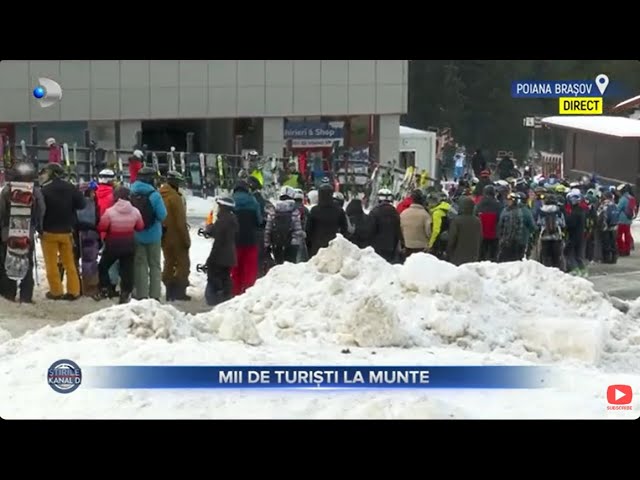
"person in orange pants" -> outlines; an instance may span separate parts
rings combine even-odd
[[[64,170],[59,164],[49,163],[40,170],[38,177],[45,206],[45,212],[42,224],[43,233],[41,239],[41,244],[49,290],[46,294],[47,299],[58,300],[75,300],[80,297],[80,281],[74,253],[73,228],[75,224],[77,211],[85,208],[85,199],[81,192],[70,183],[63,179]],[[58,257],[61,261],[66,275],[66,293],[64,293],[58,265]]]
[[[254,195],[250,194],[250,188],[247,182],[241,181],[236,186],[233,193],[233,199],[235,203],[234,212],[238,220],[239,228],[236,238],[237,265],[231,269],[231,275],[233,287],[233,296],[241,294],[256,283],[258,272],[258,254],[259,242],[258,229],[263,223],[262,209]]]

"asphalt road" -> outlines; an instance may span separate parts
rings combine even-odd
[[[625,300],[634,300],[640,296],[640,244],[637,250],[632,252],[631,257],[621,257],[616,265],[598,264],[588,266],[589,274],[588,279],[593,283],[596,289],[609,295]]]

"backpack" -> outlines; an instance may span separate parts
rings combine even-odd
[[[77,218],[80,229],[94,229],[97,225],[97,210],[95,201],[87,198],[86,205],[82,210],[77,211]]]
[[[281,248],[289,246],[291,241],[292,219],[292,211],[277,211],[275,214],[271,231],[271,245],[277,248]]]
[[[524,229],[524,215],[520,207],[507,212],[508,216],[506,223],[506,235],[502,235],[503,232],[500,232],[501,236],[500,237],[501,243],[510,244],[518,243],[521,244],[524,237],[523,233]]]
[[[155,212],[152,204],[150,198],[151,195],[155,190],[147,194],[133,193],[130,196],[130,202],[133,206],[139,210],[143,220],[145,230],[153,226],[155,222],[156,218]]]
[[[553,212],[551,213],[544,213],[544,221],[543,234],[550,235],[554,235],[559,233],[558,223],[557,221],[558,217],[557,213]]]
[[[608,229],[614,227],[618,225],[619,217],[619,213],[616,205],[612,203],[607,206],[604,213],[606,225],[605,228]]]
[[[635,197],[629,195],[627,205],[625,209],[625,214],[630,220],[634,218],[635,217],[637,200],[636,202]]]

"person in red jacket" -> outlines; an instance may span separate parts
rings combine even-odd
[[[415,192],[412,192],[412,194],[407,197],[400,202],[396,207],[398,214],[402,214],[402,212],[409,208],[413,203],[413,198],[414,198],[413,194]]]
[[[130,190],[124,187],[120,187],[113,192],[116,199],[115,204],[107,210],[100,218],[97,230],[105,233],[105,248],[98,266],[101,292],[94,298],[98,300],[109,297],[109,289],[111,282],[108,271],[115,262],[119,261],[120,280],[121,284],[120,303],[128,303],[133,287],[133,267],[135,247],[135,232],[144,230],[144,223],[140,211],[130,203]]]
[[[55,163],[60,164],[62,159],[62,155],[61,148],[56,142],[55,138],[48,138],[45,143],[49,147],[48,158],[49,163]]]
[[[96,196],[98,208],[98,218],[102,217],[106,210],[115,204],[114,193],[114,189],[115,173],[109,169],[102,169],[98,175],[98,185],[96,191]]]
[[[143,166],[143,159],[144,155],[141,150],[135,149],[132,155],[129,159],[129,184],[132,185],[136,181],[138,172]]]
[[[497,227],[502,207],[500,203],[495,197],[495,188],[491,185],[485,185],[482,198],[475,208],[475,213],[480,219],[482,230],[482,237],[480,253],[480,261],[491,261],[495,262],[497,260],[498,246],[499,239],[497,233]]]

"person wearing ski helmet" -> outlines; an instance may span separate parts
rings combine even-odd
[[[208,305],[214,306],[231,298],[233,289],[231,277],[231,269],[237,265],[236,239],[239,229],[238,221],[234,213],[235,203],[232,197],[218,197],[216,203],[218,208],[216,221],[205,228],[206,235],[213,239],[213,245],[206,262],[207,284],[205,291],[205,299]]]
[[[137,179],[138,173],[143,166],[143,159],[144,155],[142,151],[137,149],[133,151],[133,154],[129,158],[129,166],[128,164],[129,171],[129,182],[132,186]]]
[[[371,211],[369,216],[371,229],[370,243],[375,252],[390,263],[396,263],[400,260],[399,255],[403,255],[405,251],[405,245],[401,225],[400,215],[393,205],[393,194],[389,189],[383,188],[378,191],[378,204]]]
[[[41,245],[49,288],[46,297],[53,300],[76,300],[81,294],[80,281],[74,250],[73,233],[77,218],[77,212],[85,207],[86,202],[82,193],[73,185],[62,178],[65,172],[61,165],[54,163],[49,163],[40,170],[38,178],[44,200],[45,210],[42,227]],[[66,292],[64,294],[58,262],[59,258],[66,276]]]
[[[273,254],[274,264],[279,265],[285,262],[296,263],[298,260],[299,250],[305,240],[305,233],[302,227],[300,211],[294,199],[295,191],[292,187],[284,186],[281,189],[279,198],[274,207],[274,211],[270,213],[267,219],[265,231],[264,244],[266,255]]]
[[[191,299],[186,292],[189,282],[190,264],[189,251],[191,243],[185,205],[180,189],[184,182],[183,176],[178,171],[168,171],[165,176],[165,181],[159,189],[167,214],[163,222],[161,245],[164,262],[162,273],[162,281],[165,287],[166,301],[182,300],[187,301]]]
[[[33,184],[36,179],[36,171],[31,163],[23,162],[17,164],[9,171],[7,176],[9,181],[2,189],[0,193],[0,216],[1,232],[0,255],[0,296],[10,301],[15,301],[18,295],[20,303],[33,303],[34,280],[33,273],[35,250],[35,233],[42,233],[42,222],[44,215],[45,204],[40,188],[34,185],[32,198],[28,248],[28,269],[25,276],[19,283],[19,296],[18,292],[18,282],[7,277],[5,265],[11,218],[11,187],[13,182],[25,182]]]
[[[159,301],[161,294],[161,254],[162,224],[167,216],[167,211],[162,197],[155,187],[157,173],[152,167],[143,167],[138,171],[136,180],[131,186],[131,193],[130,200],[133,206],[139,210],[143,218],[144,224],[144,230],[135,233],[134,281],[135,299],[153,298]]]
[[[310,209],[306,229],[306,235],[309,258],[311,258],[317,253],[319,249],[327,247],[330,241],[334,239],[339,232],[344,236],[348,236],[348,225],[345,211],[336,205],[333,199],[333,187],[327,178],[326,182],[321,182],[318,192],[318,203]]]
[[[109,169],[102,169],[98,175],[98,186],[95,193],[98,207],[98,217],[102,216],[106,210],[114,204],[114,190],[115,174],[113,170]]]

